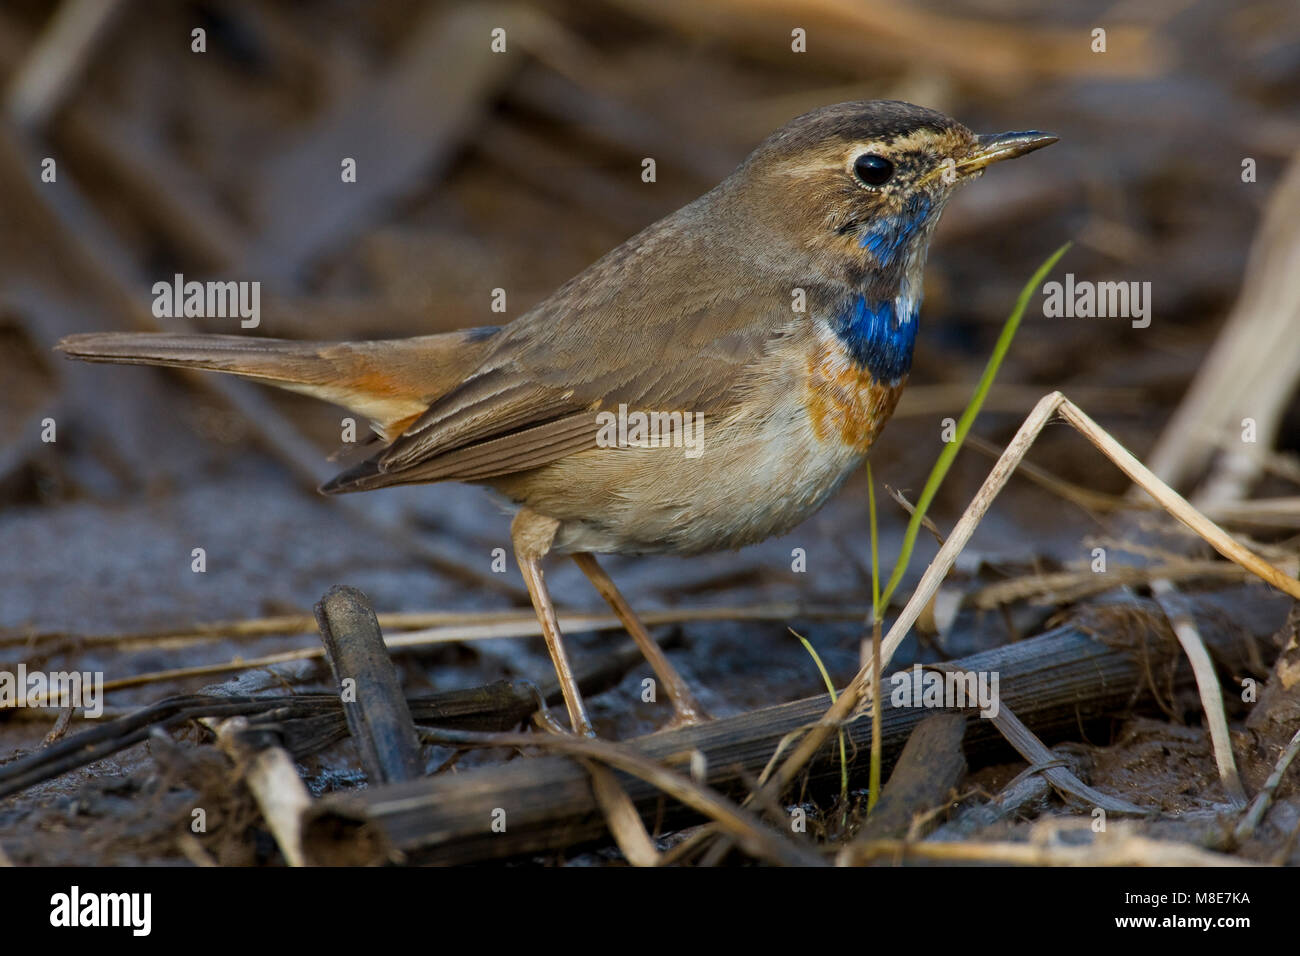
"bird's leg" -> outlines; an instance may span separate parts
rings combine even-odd
[[[610,577],[599,564],[592,553],[574,553],[573,558],[601,595],[608,603],[638,646],[662,684],[674,708],[677,722],[684,724],[699,723],[708,719],[708,715],[696,699],[686,682],[671,664],[658,644],[649,634]]]
[[[595,736],[565,649],[554,607],[544,582],[540,562],[552,545],[558,522],[523,507],[512,521],[511,534],[516,556],[539,622],[562,689],[571,725],[575,733],[585,736]]]

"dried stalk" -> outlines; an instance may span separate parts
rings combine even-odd
[[[886,637],[882,649],[882,660],[887,663],[943,580],[996,497],[1048,422],[1058,413],[1172,515],[1225,556],[1292,597],[1300,598],[1300,583],[1246,549],[1182,498],[1060,392],[1052,392],[1039,401],[1013,438],[927,570]],[[820,748],[832,732],[869,704],[872,691],[872,669],[865,666],[776,772],[768,785],[776,792],[783,791]]]

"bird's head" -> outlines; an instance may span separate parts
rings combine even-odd
[[[987,166],[1055,143],[1057,137],[1036,131],[977,135],[958,122],[934,110],[898,101],[857,101],[821,108],[796,118],[767,138],[739,170],[756,213],[825,262],[831,275],[843,269],[850,285],[870,294],[888,294],[911,268],[921,268],[931,233],[947,200],[960,185],[978,177]]]
[[[931,236],[947,200],[960,185],[977,177],[992,163],[1023,155],[1057,141],[1055,136],[1035,131],[979,135],[937,111],[898,101],[858,101],[825,107],[798,117],[765,139],[723,187],[739,208],[734,220],[743,222],[751,248],[768,244],[771,265],[787,264],[795,277],[827,290],[830,297],[851,296],[832,306],[834,321],[848,324],[838,331],[859,351],[863,362],[874,361],[885,379],[897,379],[907,372],[921,295],[921,277]]]

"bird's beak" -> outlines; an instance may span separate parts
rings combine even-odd
[[[991,164],[1007,159],[1018,157],[1057,142],[1059,138],[1054,135],[1037,131],[1023,131],[994,134],[984,134],[977,136],[977,147],[967,156],[956,163],[956,169],[959,175],[966,176],[973,175]]]

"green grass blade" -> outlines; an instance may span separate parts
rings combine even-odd
[[[836,702],[837,694],[828,672],[818,654],[810,642],[792,628],[787,629],[802,643],[805,649],[814,661],[828,690],[832,703]],[[848,786],[847,752],[845,732],[841,729],[839,733],[840,758],[841,766],[841,795],[843,803],[847,806]]]
[[[973,423],[980,411],[1014,337],[1030,300],[1041,284],[1072,244],[1067,242],[1054,252],[1036,271],[1024,287],[1011,314],[1007,319],[970,402],[958,422],[954,439],[943,448],[932,470],[907,526],[900,555],[879,602],[872,602],[882,609],[887,605],[907,568],[925,515]]]
[[[866,464],[867,473],[869,512],[871,573],[872,583],[872,605],[874,618],[878,620],[882,612],[880,601],[881,595],[879,567],[878,526],[874,482],[870,460]]]

